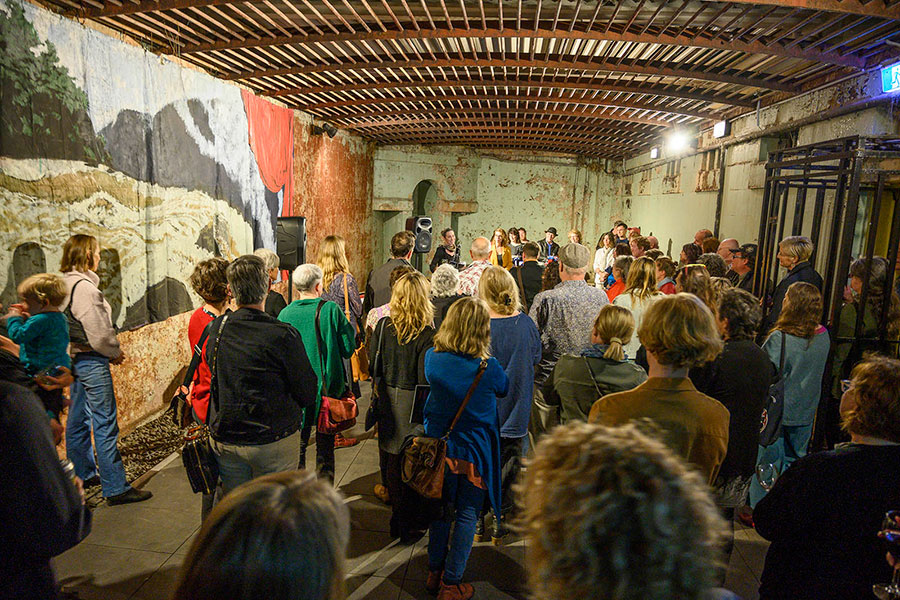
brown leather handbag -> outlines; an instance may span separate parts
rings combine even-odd
[[[487,366],[487,360],[482,360],[474,379],[464,398],[446,433],[440,438],[421,436],[414,437],[405,447],[401,467],[401,480],[423,497],[435,499],[441,498],[444,478],[447,441],[452,431],[463,413]]]
[[[325,346],[321,336],[320,321],[320,312],[326,301],[320,300],[315,313],[315,328],[323,382],[323,388],[321,398],[321,405],[318,416],[317,425],[317,432],[328,434],[335,434],[351,428],[355,425],[358,414],[358,406],[356,397],[352,392],[352,385],[349,374],[341,362],[347,386],[343,394],[338,398],[327,396],[324,389],[325,367]]]
[[[368,357],[364,346],[360,345],[354,352],[350,360],[352,376],[354,381],[362,381],[370,378]],[[343,286],[345,305],[345,315],[349,322],[353,323],[350,309],[347,279],[347,274],[345,273],[343,279]],[[359,340],[359,327],[357,322],[356,328],[357,338]]]

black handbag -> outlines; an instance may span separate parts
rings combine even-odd
[[[365,431],[371,430],[378,422],[380,417],[379,396],[379,389],[382,379],[382,368],[381,356],[383,345],[383,334],[386,321],[383,317],[379,323],[380,327],[378,331],[376,353],[373,361],[370,367],[370,372],[372,389],[371,400],[365,416]]]
[[[785,344],[786,334],[781,331],[781,348],[779,368],[776,381],[770,386],[761,417],[759,444],[764,447],[770,446],[782,436],[783,427],[782,425],[785,399],[785,383],[783,374],[785,358]]]
[[[182,458],[189,482],[194,493],[212,494],[216,489],[219,473],[218,463],[215,454],[211,448],[209,430],[207,424],[199,423],[187,428],[184,433],[184,443],[182,449]],[[215,335],[212,352],[207,352],[208,361],[211,373],[210,392],[210,405],[207,419],[209,423],[212,412],[213,405],[217,400],[217,375],[216,364],[217,352],[222,331],[230,314],[226,314],[220,321],[216,320],[208,325],[209,335]],[[198,347],[202,347],[202,343],[198,343]]]

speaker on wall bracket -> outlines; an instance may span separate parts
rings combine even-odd
[[[426,216],[417,216],[406,219],[406,229],[415,235],[415,245],[414,252],[418,254],[425,254],[431,251],[432,243],[432,227],[433,229],[432,219]]]

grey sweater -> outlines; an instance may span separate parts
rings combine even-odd
[[[85,280],[78,287],[74,296],[71,300],[71,311],[73,316],[81,322],[89,342],[89,347],[71,344],[70,351],[74,354],[92,350],[110,359],[115,359],[122,353],[111,319],[111,308],[98,287],[99,277],[92,271],[81,272],[77,271],[70,271],[63,275],[69,295],[78,281]],[[63,304],[63,308],[68,307],[70,301],[67,297]]]

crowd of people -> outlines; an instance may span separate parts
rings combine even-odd
[[[890,265],[882,257],[852,262],[845,305],[831,333],[823,325],[822,279],[812,266],[813,243],[803,236],[784,238],[776,258],[787,274],[773,286],[757,270],[757,245],[717,239],[704,228],[672,258],[661,251],[657,239],[618,221],[590,249],[575,228],[561,245],[552,226],[536,244],[517,226],[470,240],[466,265],[454,230],[444,230],[430,264],[430,279],[411,266],[416,238],[405,230],[391,238],[390,259],[367,274],[362,295],[339,235],[322,239],[315,261],[293,270],[291,303],[271,288],[279,276],[279,256],[266,249],[232,259],[212,258],[197,264],[189,282],[203,303],[191,316],[186,337],[201,359],[186,394],[189,417],[207,427],[220,484],[201,500],[202,527],[183,566],[175,598],[342,598],[349,527],[348,513],[334,487],[335,450],[358,442],[343,436],[337,406],[360,397],[360,380],[371,378],[372,399],[365,423],[377,432],[381,480],[372,493],[391,507],[390,534],[406,545],[429,533],[425,588],[441,600],[466,600],[475,594],[464,572],[474,542],[490,539],[499,546],[513,530],[525,537],[528,584],[535,598],[734,598],[722,588],[737,517],[771,541],[760,587],[761,599],[871,598],[873,584],[890,580],[893,571],[878,538],[886,511],[900,509],[900,487],[892,480],[900,455],[900,360],[847,341],[860,319],[871,337],[886,322],[889,340],[900,340],[900,298],[886,283]],[[3,506],[6,545],[23,550],[0,558],[0,592],[22,591],[18,597],[54,597],[49,558],[87,536],[91,519],[78,494],[83,486],[98,485],[110,505],[146,500],[150,493],[128,487],[117,446],[118,426],[109,365],[125,361],[97,277],[100,247],[95,237],[76,234],[65,245],[60,275],[40,273],[22,282],[4,320],[0,426],[13,442],[0,450],[7,475]],[[423,497],[408,482],[409,445],[424,437],[445,441],[440,498]],[[808,452],[815,419],[825,419],[830,451]],[[55,460],[66,405],[66,464]],[[306,452],[315,432],[315,469],[306,469]],[[12,485],[35,491],[27,501],[7,492]]]

